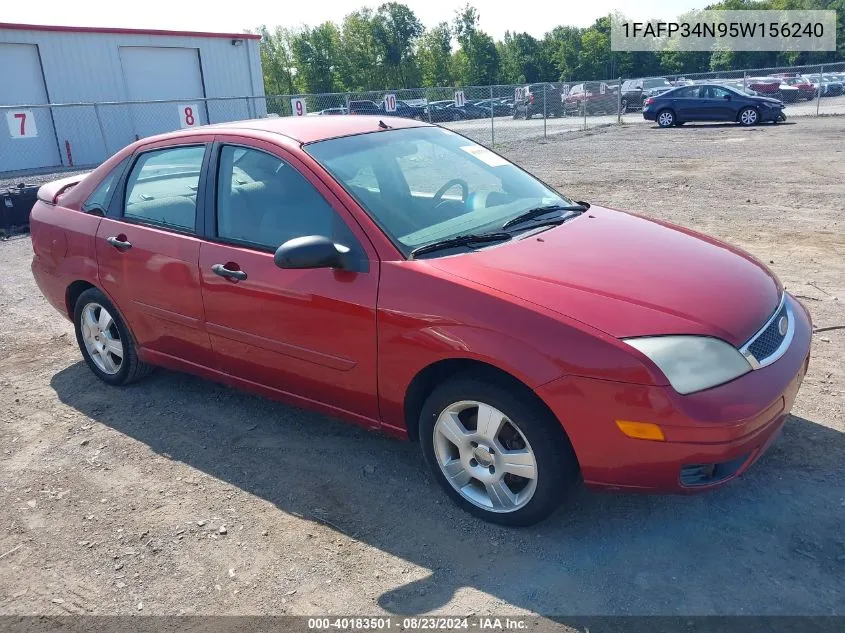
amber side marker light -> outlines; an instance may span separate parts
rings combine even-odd
[[[639,439],[659,441],[665,441],[665,437],[662,431],[658,425],[651,423],[627,421],[623,420],[615,420],[616,424],[621,431],[627,436],[635,439]]]

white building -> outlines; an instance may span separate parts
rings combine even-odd
[[[258,35],[25,25],[0,23],[0,172],[59,166],[94,165],[135,139],[182,127],[262,116],[266,114]]]

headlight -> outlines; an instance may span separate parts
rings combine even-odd
[[[624,342],[643,353],[658,366],[678,393],[687,394],[706,389],[725,383],[751,371],[751,366],[737,349],[720,339],[697,336],[661,336],[624,339]]]

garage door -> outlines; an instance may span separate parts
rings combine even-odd
[[[173,130],[188,125],[200,125],[208,122],[203,102],[197,100],[204,97],[199,51],[192,48],[144,47],[120,47],[121,62],[128,95],[130,101],[173,100],[166,104],[134,104],[131,108],[135,132],[139,138]]]
[[[0,172],[60,165],[60,161],[50,108],[24,107],[10,108],[0,108]],[[30,44],[15,44],[1,43],[0,48],[0,106],[31,106],[48,103],[47,95],[37,46]]]

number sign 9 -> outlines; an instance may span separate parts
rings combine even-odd
[[[304,98],[291,98],[291,108],[294,116],[304,116],[307,112],[306,104]]]

